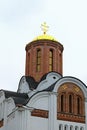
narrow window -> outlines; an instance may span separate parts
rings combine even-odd
[[[66,125],[64,130],[68,130],[67,129]]]
[[[59,130],[62,130],[62,125],[60,123],[59,128]]]
[[[73,99],[72,95],[69,95],[69,113],[72,113],[73,101]]]
[[[81,101],[80,97],[77,97],[77,114],[81,114],[81,105],[80,107]]]
[[[75,130],[78,130],[78,127],[76,125]]]
[[[28,53],[28,73],[29,75],[30,67],[30,53]]]
[[[41,50],[39,48],[37,51],[37,59],[36,70],[38,73],[41,69]]]
[[[77,114],[80,114],[80,101],[78,96],[77,101]]]
[[[82,128],[81,126],[80,130],[84,130],[83,126]]]
[[[49,71],[53,71],[53,50],[50,50],[49,53]]]
[[[70,130],[73,130],[73,126],[70,126]]]
[[[64,130],[67,130],[68,128],[67,124],[66,126],[65,124]]]
[[[64,110],[64,95],[61,95],[61,112],[65,111]]]

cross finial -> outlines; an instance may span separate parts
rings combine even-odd
[[[41,23],[41,28],[44,34],[46,34],[47,30],[48,32],[49,25],[48,27],[45,21],[42,25]]]

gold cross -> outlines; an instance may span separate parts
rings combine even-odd
[[[45,21],[42,25],[41,23],[41,28],[44,34],[46,34],[47,30],[48,32],[49,25],[48,27]]]

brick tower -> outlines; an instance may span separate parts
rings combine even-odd
[[[27,44],[25,49],[26,51],[26,62],[25,75],[27,76],[31,76],[37,81],[39,81],[43,75],[51,71],[54,71],[60,73],[62,76],[62,59],[63,45],[57,41],[54,37],[46,34],[46,33],[48,29],[48,27],[45,22],[44,24],[42,24],[43,35],[41,35],[37,37],[31,42]]]

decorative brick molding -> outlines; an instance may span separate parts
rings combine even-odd
[[[70,122],[74,121],[73,122],[85,123],[85,116],[75,115],[67,113],[57,113],[57,119],[59,120],[72,121]]]
[[[33,116],[45,118],[48,118],[48,114],[49,112],[47,110],[35,109],[31,112],[32,117]]]
[[[0,129],[3,125],[3,120],[1,120],[0,123]]]

